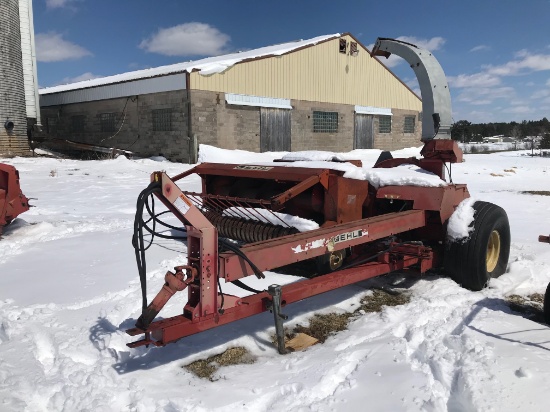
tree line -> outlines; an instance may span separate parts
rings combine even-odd
[[[498,136],[500,135],[513,137],[519,140],[529,137],[536,136],[544,136],[550,133],[550,121],[546,117],[537,121],[527,121],[525,120],[520,123],[514,121],[507,123],[482,123],[476,124],[465,120],[461,120],[454,123],[451,130],[451,136],[453,140],[457,140],[465,143],[470,142],[482,142],[484,137]]]

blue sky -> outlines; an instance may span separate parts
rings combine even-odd
[[[544,117],[550,118],[550,0],[434,0],[354,1],[342,2],[317,0],[313,1],[211,0],[198,1],[166,0],[33,0],[39,84],[43,87],[174,63],[328,34],[349,32],[369,48],[378,37],[401,38],[431,50],[440,62],[448,78],[453,101],[453,117],[455,121],[465,119],[475,123],[482,122],[538,120]],[[393,71],[413,89],[417,89],[414,73],[401,58],[386,62]]]

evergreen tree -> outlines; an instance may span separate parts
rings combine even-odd
[[[545,133],[547,134],[544,134],[542,139],[540,143],[540,149],[550,149],[550,133]]]
[[[465,120],[461,120],[454,123],[451,129],[451,136],[453,140],[457,140],[463,142],[468,142],[472,140],[472,136],[471,125],[472,125],[469,121]]]

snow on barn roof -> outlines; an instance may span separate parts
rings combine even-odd
[[[234,65],[244,60],[270,56],[279,56],[293,51],[300,48],[313,45],[340,36],[337,32],[336,34],[320,36],[311,39],[295,41],[269,46],[259,48],[242,52],[233,53],[186,62],[129,72],[116,75],[82,81],[74,83],[44,88],[40,89],[39,94],[49,94],[93,87],[136,80],[178,73],[196,71],[205,76],[225,71]]]

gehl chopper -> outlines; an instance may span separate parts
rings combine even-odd
[[[470,196],[466,185],[452,183],[449,165],[462,161],[462,151],[450,137],[451,120],[451,99],[444,72],[432,53],[409,43],[387,38],[378,38],[370,55],[386,57],[394,54],[406,60],[416,74],[422,95],[422,158],[394,158],[386,151],[373,166],[374,169],[394,168],[404,165],[415,165],[444,179],[440,187],[390,185],[377,188],[367,181],[344,177],[344,172],[326,162],[326,168],[290,167],[277,162],[245,165],[203,163],[172,178],[161,171],[151,174],[151,182],[138,198],[133,240],[143,295],[142,311],[134,328],[126,331],[131,336],[144,336],[127,346],[134,348],[145,345],[163,346],[187,336],[270,310],[274,314],[278,351],[285,354],[282,308],[294,302],[377,276],[400,270],[414,277],[433,269],[441,269],[462,286],[471,290],[481,290],[491,277],[498,277],[506,270],[510,245],[510,233],[507,215],[499,206],[481,200],[474,203],[473,231],[467,239],[455,243],[447,238],[447,223],[457,206]],[[160,235],[154,228],[162,223],[151,206],[151,197],[155,197],[183,224],[187,238],[187,260],[165,274],[165,283],[150,304],[146,299],[146,234]],[[264,272],[313,258],[319,269],[316,276],[284,285],[271,285]],[[170,318],[154,320],[172,295],[185,290],[188,295],[181,314]],[[278,212],[318,222],[319,229],[301,232],[283,223]],[[190,175],[200,176],[202,190],[198,193],[179,186],[177,182]],[[245,284],[248,275],[266,279],[267,290],[256,290]],[[251,295],[240,297],[224,293],[224,286],[228,282],[247,290]],[[148,221],[144,217],[144,211],[151,215]]]

